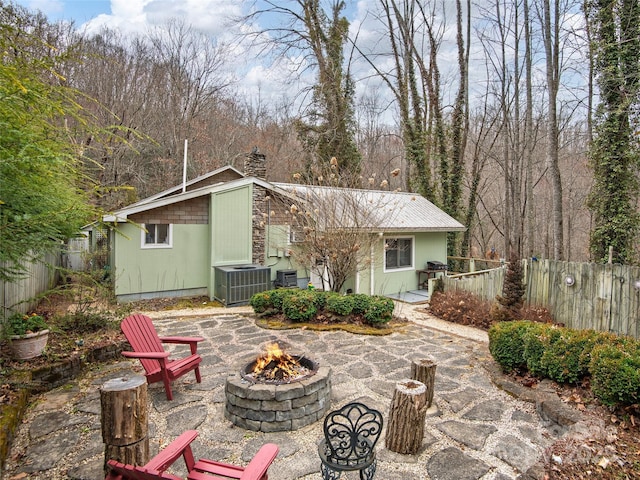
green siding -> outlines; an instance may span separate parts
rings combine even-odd
[[[212,266],[217,266],[252,263],[252,190],[251,186],[244,186],[240,188],[212,195],[211,204],[212,253],[211,257],[213,261]]]
[[[384,295],[418,289],[418,277],[416,271],[423,269],[427,261],[440,261],[446,264],[447,258],[447,236],[446,232],[406,234],[408,233],[387,234],[378,241],[374,241],[373,268],[370,268],[369,258],[362,260],[369,265],[359,273],[358,285],[356,289],[356,279],[355,275],[347,280],[343,287],[343,291],[350,289],[367,294],[371,293],[371,270],[373,270],[373,279],[374,283],[373,294]],[[268,230],[269,256],[267,264],[272,267],[272,279],[275,279],[276,271],[282,269],[297,269],[299,279],[308,276],[307,270],[303,267],[296,264],[291,257],[282,256],[288,241],[286,234],[288,227],[274,225]],[[413,268],[400,271],[384,271],[384,237],[412,237],[414,241],[414,263]]]
[[[275,281],[278,270],[296,270],[298,279],[305,278],[309,276],[307,269],[303,266],[298,265],[294,262],[292,257],[286,253],[291,247],[289,243],[289,225],[268,225],[266,233],[266,247],[267,257],[264,264],[271,267],[271,279]]]
[[[418,289],[418,281],[416,270],[424,269],[426,262],[435,260],[447,263],[447,243],[446,232],[426,233],[407,234],[401,233],[396,234],[388,233],[383,237],[403,237],[410,236],[414,238],[414,264],[412,269],[394,272],[390,271],[384,272],[384,239],[376,243],[375,252],[374,281],[374,294],[384,295]],[[362,276],[368,276],[367,272],[363,272],[361,276],[360,293],[371,293],[368,289],[364,290],[362,285],[370,286],[366,278],[363,282]]]
[[[207,225],[173,225],[173,239],[171,248],[141,249],[141,231],[139,227],[129,224],[120,224],[120,234],[115,234],[115,244],[114,255],[117,296],[141,294],[153,292],[168,292],[202,288],[206,288],[210,269],[208,258],[202,258],[208,250],[209,236],[209,229]]]

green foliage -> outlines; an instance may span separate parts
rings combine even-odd
[[[273,303],[271,297],[271,291],[265,291],[254,294],[250,299],[249,304],[253,309],[255,313],[260,314],[267,312],[269,310],[273,309]]]
[[[623,343],[617,343],[598,344],[592,349],[590,366],[591,378],[591,388],[595,395],[604,403],[608,405],[639,403],[640,397],[640,346],[637,341],[629,340]]]
[[[280,288],[273,290],[269,291],[271,302],[274,309],[278,312],[282,312],[285,299],[294,294],[298,292],[298,290],[292,289]]]
[[[524,340],[525,336],[530,329],[535,328],[536,324],[526,321],[513,321],[507,322],[497,323],[491,326],[488,332],[489,340],[489,349],[493,357],[501,366],[504,371],[509,372],[526,366],[526,360],[524,357]]]
[[[524,321],[496,323],[489,331],[489,349],[494,358],[507,372],[526,366],[531,373],[563,383],[576,383],[589,375],[591,378],[591,388],[595,396],[607,405],[628,405],[640,402],[640,342],[634,339],[590,330],[577,330]]]
[[[389,298],[381,296],[370,296],[369,305],[364,314],[364,317],[370,325],[376,326],[384,324],[390,321],[393,315],[394,305],[393,301]]]
[[[49,327],[45,320],[42,316],[35,313],[29,315],[16,312],[8,317],[3,327],[3,333],[7,336],[20,336],[29,333],[34,333],[48,329]]]
[[[317,82],[313,89],[312,106],[309,110],[308,120],[297,120],[295,127],[302,144],[311,157],[307,162],[307,174],[311,179],[315,176],[313,172],[315,162],[321,165],[328,165],[332,158],[337,158],[343,171],[348,172],[355,178],[359,175],[361,158],[355,139],[354,97],[355,93],[354,83],[349,73],[344,67],[344,46],[348,39],[349,21],[341,14],[345,7],[345,2],[336,2],[332,5],[330,14],[324,11],[319,2],[305,2],[305,12],[299,16],[304,19],[305,37],[309,47],[314,54],[318,72]]]
[[[542,359],[545,353],[546,348],[556,340],[560,335],[560,331],[557,327],[550,324],[532,324],[527,330],[523,337],[523,356],[527,368],[532,374],[540,376],[545,376],[546,370],[542,363]]]
[[[76,234],[81,226],[89,222],[94,210],[85,193],[86,179],[82,174],[79,162],[81,152],[64,125],[72,124],[77,131],[85,128],[84,113],[76,101],[77,93],[64,85],[63,79],[56,74],[56,68],[62,60],[58,51],[35,33],[32,25],[42,21],[16,6],[0,4],[0,17],[2,21],[0,79],[0,195],[0,280],[12,281],[24,273],[23,260],[37,258],[59,246],[60,242]]]
[[[302,322],[311,320],[317,314],[317,309],[314,303],[315,296],[313,291],[299,290],[283,298],[282,308],[284,315],[293,322]]]
[[[333,295],[327,298],[326,305],[327,310],[331,313],[342,316],[350,315],[353,311],[354,307],[354,301],[352,296],[344,295]]]
[[[351,296],[353,299],[353,313],[356,314],[361,315],[365,313],[369,307],[370,303],[370,296],[365,294],[352,294]]]
[[[576,330],[563,328],[557,330],[558,334],[550,336],[550,340],[540,359],[541,369],[545,371],[547,377],[561,383],[576,383],[589,375],[589,364],[591,356],[591,351],[598,337],[598,333],[592,330]]]
[[[330,291],[315,291],[314,296],[315,294],[315,304],[319,312],[320,311],[324,310],[327,306],[328,301],[330,297],[338,296],[342,295],[338,293]]]
[[[636,258],[635,246],[640,220],[636,205],[639,189],[636,175],[638,164],[637,132],[634,127],[636,121],[632,115],[637,115],[640,67],[638,60],[640,53],[640,5],[636,2],[613,0],[606,2],[589,2],[585,5],[591,8],[588,13],[594,38],[592,45],[595,55],[594,69],[597,76],[600,102],[595,115],[595,137],[590,146],[589,155],[594,174],[594,183],[588,199],[588,205],[593,215],[593,227],[590,239],[591,256],[597,261],[607,262],[609,247],[613,247],[613,258],[615,263],[632,263]]]

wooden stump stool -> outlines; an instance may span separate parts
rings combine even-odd
[[[418,381],[410,379],[405,379],[397,383],[390,409],[386,432],[385,443],[388,450],[404,454],[414,454],[420,449],[424,435],[424,429],[427,406],[426,388],[424,384]]]
[[[102,438],[105,445],[105,473],[106,471],[106,463],[110,458],[126,464],[145,465],[149,460],[148,417],[148,406],[147,383],[144,377],[137,375],[129,377],[118,378],[107,381],[100,389]]]
[[[412,361],[411,366],[411,378],[423,383],[426,388],[427,404],[427,408],[430,408],[432,404],[434,395],[434,386],[436,370],[437,365],[432,357],[428,357],[426,358]]]

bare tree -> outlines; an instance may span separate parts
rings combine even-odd
[[[359,177],[361,158],[355,142],[355,131],[354,108],[355,88],[349,69],[350,62],[344,51],[348,35],[349,23],[343,14],[346,4],[344,0],[332,0],[327,7],[319,0],[295,0],[277,1],[266,0],[250,14],[237,22],[245,24],[257,19],[267,17],[279,19],[273,26],[248,33],[263,51],[275,52],[282,58],[291,55],[302,55],[307,67],[316,73],[316,81],[311,90],[311,100],[305,111],[298,119],[296,126],[300,139],[308,155],[307,164],[307,176],[316,164],[328,164],[333,155],[341,158],[346,168],[355,178]]]
[[[289,223],[296,240],[292,245],[291,254],[299,265],[309,265],[312,271],[322,279],[325,290],[341,291],[347,279],[362,271],[370,269],[374,260],[371,253],[376,245],[380,245],[382,239],[379,235],[387,222],[393,219],[401,207],[389,193],[387,180],[370,177],[367,182],[370,187],[384,190],[368,190],[349,187],[345,188],[345,180],[341,178],[341,168],[337,159],[332,158],[328,169],[316,169],[312,184],[302,184],[292,187],[288,187],[289,193],[299,199],[288,206]],[[306,177],[295,173],[294,178],[302,182]],[[352,179],[350,172],[346,172],[348,180]]]

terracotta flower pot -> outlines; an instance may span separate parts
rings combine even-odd
[[[49,329],[18,336],[10,336],[10,345],[13,358],[20,360],[30,359],[40,355],[46,346],[48,339]]]

